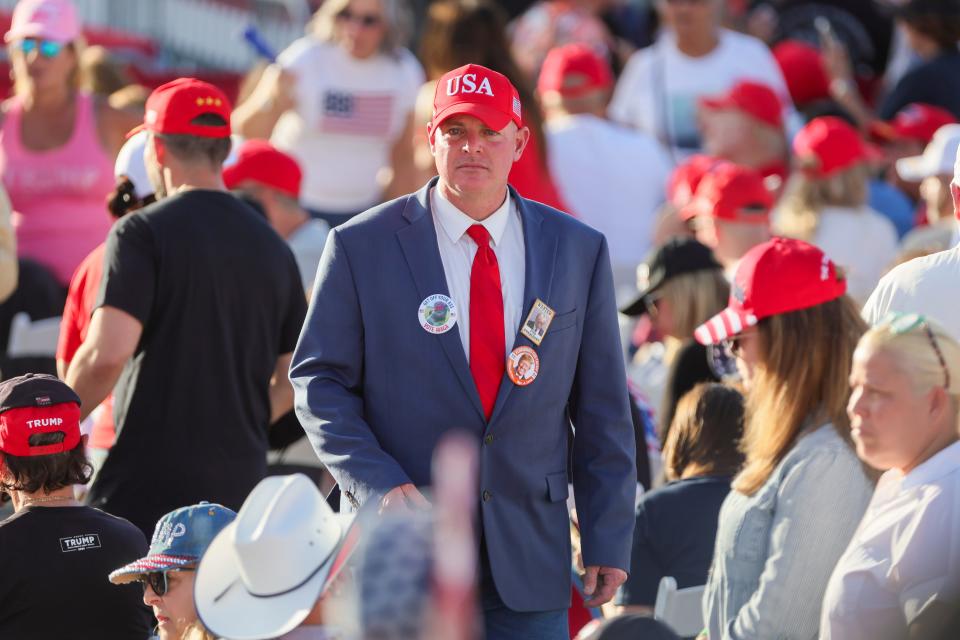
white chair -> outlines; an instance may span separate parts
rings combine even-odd
[[[14,315],[11,322],[7,353],[7,357],[55,357],[60,326],[61,318],[56,317],[32,321],[26,312],[21,312]]]
[[[703,629],[703,621],[701,605],[703,594],[705,589],[704,585],[682,589],[678,589],[676,579],[670,576],[661,578],[654,609],[654,618],[666,624],[681,637],[690,637],[698,635]]]

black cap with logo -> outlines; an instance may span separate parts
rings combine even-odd
[[[647,312],[647,299],[671,279],[679,275],[704,270],[723,270],[708,247],[691,238],[673,238],[654,251],[643,265],[638,266],[638,286],[641,290],[637,298],[619,311],[628,316],[640,316]]]

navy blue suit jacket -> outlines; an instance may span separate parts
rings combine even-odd
[[[521,323],[538,297],[557,313],[539,348],[518,332],[515,344],[533,347],[540,357],[540,373],[532,385],[517,387],[504,375],[491,419],[487,423],[457,328],[436,336],[421,329],[417,314],[420,303],[431,294],[449,294],[428,202],[436,179],[418,192],[374,208],[331,232],[319,267],[309,311],[291,366],[297,413],[320,459],[338,480],[342,493],[341,507],[353,509],[401,484],[429,485],[433,450],[444,433],[455,428],[473,434],[480,445],[479,499],[482,526],[494,580],[503,602],[515,611],[541,611],[566,608],[570,597],[570,552],[567,507],[570,421],[574,426],[572,474],[586,564],[629,569],[636,481],[635,448],[606,239],[600,233],[553,209],[510,192],[518,206],[524,232],[526,275]]]

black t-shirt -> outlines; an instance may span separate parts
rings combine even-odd
[[[115,390],[114,413],[118,437],[90,491],[90,504],[131,521],[149,535],[160,516],[176,508],[206,500],[238,510],[247,494],[265,474],[270,407],[268,389],[279,356],[294,350],[307,307],[296,262],[286,243],[252,209],[227,192],[192,189],[163,200],[119,220],[108,237],[98,306],[113,306],[135,317],[144,327],[136,353],[126,365]]]
[[[911,103],[925,103],[941,107],[951,112],[956,118],[960,119],[960,52],[946,52],[931,60],[920,64],[906,73],[893,88],[882,102],[878,112],[879,117],[888,121],[901,109]]]
[[[681,589],[705,584],[713,554],[720,508],[730,489],[731,477],[699,477],[672,482],[645,495],[637,510],[629,578],[618,593],[616,604],[654,606],[660,580],[666,576],[673,576]]]
[[[82,507],[28,507],[0,522],[0,638],[42,640],[84,639],[143,640],[150,634],[152,614],[142,601],[143,591],[139,584],[114,585],[107,580],[109,573],[145,555],[148,545],[143,533],[130,523],[92,508]]]

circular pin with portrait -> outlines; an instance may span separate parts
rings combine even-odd
[[[430,334],[440,334],[445,333],[455,326],[458,317],[455,302],[449,297],[442,294],[434,294],[424,299],[418,310],[418,320],[422,328]]]
[[[506,368],[508,376],[515,385],[522,386],[526,386],[532,383],[538,375],[540,364],[538,354],[530,347],[526,346],[522,346],[515,349],[509,354]]]

